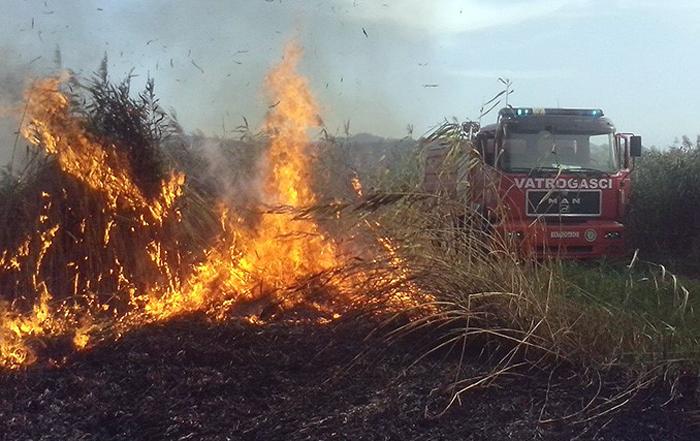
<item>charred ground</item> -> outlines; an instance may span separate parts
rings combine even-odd
[[[468,230],[452,221],[463,201],[415,194],[419,152],[408,141],[384,152],[368,148],[366,161],[358,160],[358,143],[328,138],[313,144],[307,128],[320,123],[304,80],[282,63],[267,82],[287,100],[272,99],[268,127],[260,134],[243,133],[240,143],[220,140],[219,168],[210,169],[172,123],[167,125],[149,90],[132,101],[127,82],[112,88],[102,76],[87,93],[88,107],[75,104],[56,77],[31,90],[30,111],[23,133],[34,153],[23,176],[6,173],[1,187],[0,344],[4,364],[0,376],[0,440],[217,439],[245,440],[378,439],[697,439],[686,412],[697,408],[696,298],[663,267],[660,277],[563,266],[557,263],[523,265],[507,246],[497,247],[481,228]],[[376,330],[393,308],[375,316],[365,311],[372,304],[400,305],[405,315],[430,295],[442,306],[421,320],[432,324],[399,340],[386,340],[391,327]],[[451,385],[486,375],[493,379],[464,394],[442,414],[456,390]],[[267,183],[253,186],[267,204],[249,207],[252,197],[236,184],[253,180]],[[322,221],[336,218],[347,239],[330,240]],[[462,140],[448,123],[442,140],[460,146]],[[455,338],[452,344],[413,364],[447,337]],[[467,341],[472,345],[463,359],[457,342]],[[133,164],[164,161],[162,170]],[[157,134],[135,139],[114,132]],[[649,380],[635,388],[634,377],[641,372]],[[312,295],[320,292],[333,300],[326,305]],[[336,192],[345,203],[324,203]],[[550,356],[532,358],[532,347]],[[133,131],[124,119],[148,130]],[[300,121],[294,104],[304,104]],[[572,366],[555,365],[566,358]]]
[[[552,375],[531,371],[500,379],[494,385],[471,391],[440,417],[449,397],[449,387],[460,367],[459,352],[434,354],[411,366],[435,339],[435,330],[427,329],[400,340],[387,341],[382,319],[358,315],[320,326],[309,322],[284,321],[261,326],[235,320],[214,324],[202,315],[192,315],[132,331],[115,342],[104,343],[87,352],[70,355],[60,367],[35,366],[20,372],[3,373],[0,377],[0,440],[110,440],[122,439],[301,440],[334,439],[489,440],[518,439],[689,440],[697,438],[684,412],[689,403],[677,402],[661,407],[668,395],[653,388],[639,393],[622,410],[585,423],[566,420],[542,425],[539,420],[561,417],[583,407],[599,386],[584,386],[576,372],[563,368]],[[474,353],[461,366],[461,378],[488,373],[491,361]]]

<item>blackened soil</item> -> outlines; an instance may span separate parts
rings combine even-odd
[[[236,321],[215,324],[200,316],[191,316],[137,330],[114,342],[105,342],[88,351],[72,355],[59,367],[35,366],[23,372],[0,373],[0,440],[486,440],[575,439],[628,440],[700,440],[687,420],[687,404],[662,405],[664,393],[649,391],[636,395],[621,409],[584,422],[612,405],[568,419],[544,423],[538,421],[562,417],[585,407],[598,389],[597,384],[583,385],[572,372],[551,374],[524,370],[466,394],[441,415],[451,395],[446,388],[458,373],[462,379],[488,372],[489,359],[470,356],[459,373],[459,354],[432,355],[411,366],[425,350],[425,343],[435,340],[434,330],[387,344],[382,332],[368,336],[378,323],[368,319],[349,319],[326,325],[283,323],[255,326]]]

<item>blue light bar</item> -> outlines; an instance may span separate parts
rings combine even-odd
[[[500,114],[507,117],[525,118],[531,116],[572,116],[596,118],[604,116],[602,109],[579,109],[557,108],[529,108],[519,107],[517,108],[505,108],[501,110]]]
[[[556,108],[545,108],[541,113],[545,115],[558,116],[563,116],[602,117],[604,114],[601,109],[578,109]]]

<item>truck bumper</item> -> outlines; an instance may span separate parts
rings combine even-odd
[[[626,253],[624,233],[624,227],[620,222],[610,221],[591,220],[575,223],[548,223],[537,221],[531,221],[511,222],[500,225],[497,229],[507,240],[515,244],[521,252],[538,257],[559,257],[567,259],[576,259],[597,258],[605,256],[617,257],[622,256]]]

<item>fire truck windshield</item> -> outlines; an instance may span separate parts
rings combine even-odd
[[[535,170],[553,170],[567,172],[595,172],[610,173],[618,169],[614,146],[614,138],[612,133],[594,134],[579,134],[555,133],[545,130],[534,133],[522,133],[509,131],[502,141],[502,149],[499,156],[499,165],[504,171],[515,172],[529,172]]]

